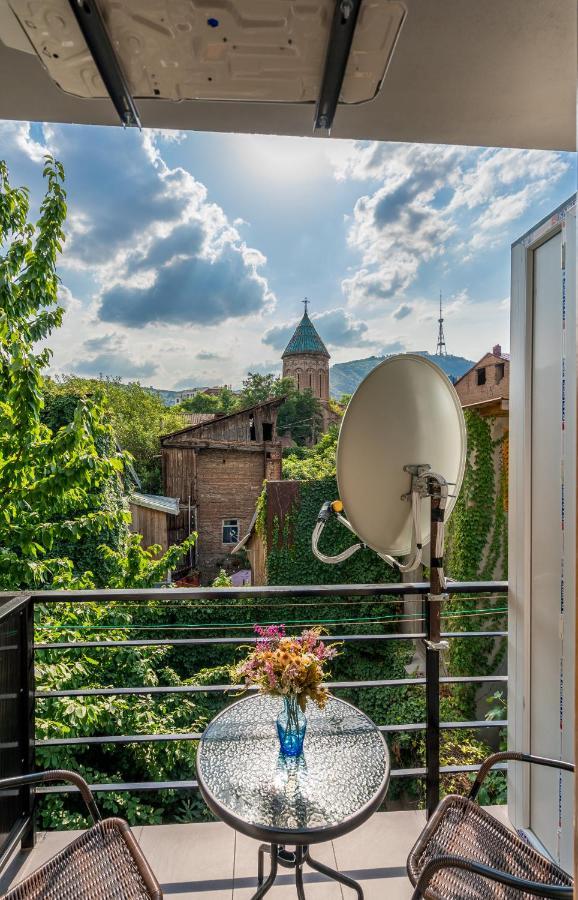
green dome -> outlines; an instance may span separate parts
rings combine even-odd
[[[309,317],[306,310],[303,317],[282,355],[282,359],[290,355],[297,355],[310,353],[322,355],[330,359],[330,355]]]

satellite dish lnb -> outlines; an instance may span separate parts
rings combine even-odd
[[[351,399],[342,421],[337,448],[337,477],[340,500],[323,506],[313,536],[313,553],[325,562],[341,562],[363,546],[371,548],[390,564],[404,571],[411,571],[421,560],[423,546],[429,543],[434,514],[436,545],[431,552],[431,566],[439,569],[443,581],[443,522],[450,514],[462,483],[466,456],[466,430],[460,402],[453,385],[438,366],[418,354],[404,354],[387,358],[366,376]],[[335,557],[327,557],[318,550],[317,544],[325,523],[333,515],[356,535],[361,542]]]

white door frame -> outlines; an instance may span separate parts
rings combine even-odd
[[[566,248],[566,217],[575,214],[575,200],[571,199],[512,246],[511,337],[509,499],[509,537],[508,742],[510,748],[525,752],[530,751],[530,626],[531,557],[532,399],[533,332],[533,253],[561,230],[563,247],[561,269],[566,269],[566,284],[576,280],[576,245]],[[575,373],[576,369],[576,336],[574,330],[567,332],[566,355],[571,354],[568,375],[575,377],[565,390],[568,428],[566,451],[565,477],[573,493],[567,502],[568,541],[565,546],[565,566],[573,593],[576,561],[575,541],[576,445],[575,417],[576,405]],[[518,828],[528,828],[530,823],[530,788],[529,767],[523,763],[509,766],[508,785],[508,812],[513,825]],[[566,678],[566,691],[574,692],[574,679]],[[574,323],[575,315],[573,310],[569,320]]]

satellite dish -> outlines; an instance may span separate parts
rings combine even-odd
[[[366,376],[351,399],[342,422],[337,449],[337,478],[341,502],[334,503],[326,512],[325,521],[333,513],[360,538],[362,543],[402,570],[414,568],[421,558],[421,548],[430,541],[430,504],[422,501],[442,491],[442,522],[451,512],[463,480],[466,452],[466,430],[460,402],[453,385],[439,367],[424,357],[414,354],[404,354],[387,358]],[[401,564],[395,558],[414,554],[410,563]],[[433,553],[434,558],[443,558],[443,545]]]

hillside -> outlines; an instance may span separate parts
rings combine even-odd
[[[330,369],[330,391],[332,396],[338,399],[343,394],[351,394],[367,374],[386,357],[371,356],[367,358],[334,364]],[[425,351],[413,351],[425,357],[436,364],[454,381],[461,377],[467,370],[473,366],[474,362],[459,356],[448,355],[444,357],[440,357]]]

